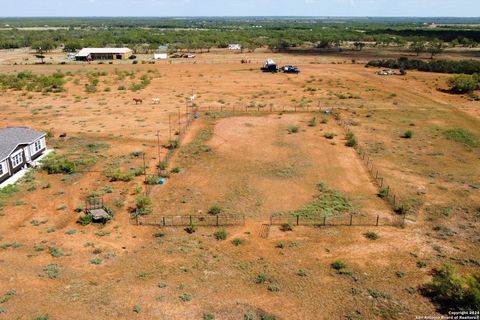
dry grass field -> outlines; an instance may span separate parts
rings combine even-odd
[[[36,169],[19,184],[16,192],[2,197],[4,204],[0,214],[0,319],[31,319],[46,315],[53,319],[213,319],[269,319],[268,314],[280,319],[412,319],[420,315],[438,315],[434,305],[417,290],[431,279],[431,269],[449,261],[463,274],[479,269],[480,165],[480,104],[465,97],[442,92],[450,75],[410,71],[404,76],[379,76],[361,64],[351,64],[352,57],[312,57],[301,55],[283,56],[278,59],[296,61],[302,72],[298,75],[260,73],[258,64],[214,63],[170,64],[0,65],[0,74],[27,71],[37,74],[49,74],[59,70],[65,75],[65,90],[56,94],[7,90],[0,93],[0,126],[28,126],[51,133],[47,143],[59,154],[82,162],[79,173],[51,175]],[[397,195],[411,206],[404,228],[384,226],[316,227],[299,226],[286,233],[273,226],[267,239],[260,237],[261,228],[273,212],[298,210],[308,204],[318,192],[316,185],[322,182],[351,200],[355,211],[389,218],[395,214],[392,208],[377,195],[378,189],[357,153],[345,145],[345,133],[332,116],[314,112],[231,113],[205,112],[192,125],[169,167],[169,180],[152,188],[153,214],[207,215],[210,208],[216,205],[226,213],[245,213],[245,226],[223,228],[201,227],[191,235],[181,228],[164,228],[132,225],[130,212],[143,188],[143,153],[149,174],[155,174],[158,161],[158,143],[168,145],[171,127],[174,133],[186,122],[186,99],[196,93],[199,108],[266,108],[341,108],[341,118],[349,123],[358,140]],[[78,225],[78,211],[91,194],[102,195],[116,217],[105,225]],[[115,170],[140,173],[128,182],[112,181],[108,174]],[[243,54],[253,61],[264,59],[266,53]],[[217,240],[213,234],[221,229],[226,231],[226,240]],[[470,140],[457,138],[459,127],[469,133]],[[347,265],[339,271],[330,266],[338,259]],[[1,52],[0,61],[6,64],[10,53]],[[380,237],[374,241],[364,236],[373,231]],[[411,139],[401,138],[408,129],[414,133]],[[150,81],[144,88],[138,87],[144,78]],[[143,104],[136,105],[132,98],[143,98]],[[161,157],[168,151],[162,146]]]

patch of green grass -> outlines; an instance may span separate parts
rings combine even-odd
[[[222,208],[216,205],[214,206],[212,206],[208,211],[209,214],[216,215],[220,214],[222,212]]]
[[[453,129],[448,129],[443,132],[443,135],[449,140],[464,144],[465,145],[470,147],[474,147],[478,146],[478,139],[470,132],[466,129],[462,128],[451,128]]]
[[[340,215],[352,211],[354,207],[348,196],[344,195],[329,187],[323,183],[317,185],[318,194],[314,196],[312,200],[301,208],[293,212],[294,215],[306,218],[317,218],[321,216],[333,216]]]
[[[140,305],[136,304],[138,305],[136,305],[133,307],[133,311],[136,313],[140,313],[142,309]]]
[[[95,265],[99,265],[101,264],[103,260],[97,257],[92,259],[91,258],[90,263]]]
[[[335,133],[331,132],[326,132],[325,134],[324,132],[324,137],[328,139],[333,139],[336,135]]]

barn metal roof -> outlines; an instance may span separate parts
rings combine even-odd
[[[104,53],[105,54],[123,54],[132,52],[132,50],[128,48],[84,48],[76,55],[82,57],[86,57],[92,53],[100,54]]]
[[[16,149],[18,145],[25,144],[31,144],[36,140],[45,136],[46,134],[42,132],[34,130],[30,128],[26,127],[9,127],[0,129],[0,162],[6,158]]]

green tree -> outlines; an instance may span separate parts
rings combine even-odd
[[[430,41],[426,47],[426,52],[430,53],[431,57],[432,60],[436,54],[437,55],[443,52],[444,50],[444,43],[439,41],[432,41],[431,43]]]
[[[461,74],[459,75],[458,75],[448,79],[448,83],[450,86],[452,91],[456,93],[468,93],[472,92],[478,88],[478,81],[474,75],[471,75]]]
[[[421,55],[419,54],[425,51],[426,47],[425,42],[421,41],[415,41],[411,43],[409,47],[410,51],[415,52],[417,56]]]

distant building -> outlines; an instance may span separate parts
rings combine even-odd
[[[41,132],[25,127],[9,127],[0,129],[0,186],[5,185],[10,178],[23,169],[25,169],[30,166],[35,166],[35,160],[38,160],[45,152],[46,148],[45,133]]]
[[[231,50],[241,50],[242,48],[240,44],[229,44],[228,49]]]
[[[83,48],[75,57],[77,61],[81,61],[104,60],[119,60],[128,59],[132,54],[132,50],[128,48]]]
[[[168,43],[167,45],[160,45],[158,48],[159,51],[168,51],[169,47]]]
[[[159,53],[161,54],[154,54],[154,59],[157,60],[164,60],[168,58],[168,54],[164,53]]]

